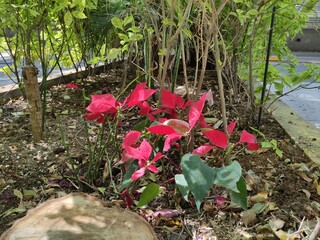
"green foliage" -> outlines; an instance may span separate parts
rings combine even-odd
[[[281,158],[283,157],[283,153],[278,146],[278,142],[274,139],[268,140],[265,135],[266,134],[264,134],[260,131],[257,129],[251,127],[251,129],[258,133],[263,139],[263,141],[261,143],[262,148],[270,148],[275,151],[276,154]]]
[[[202,201],[205,197],[208,192],[213,185],[218,185],[226,188],[232,193],[232,197],[235,202],[240,204],[245,210],[246,206],[246,199],[247,195],[244,180],[241,178],[242,174],[241,167],[239,163],[235,161],[228,166],[220,168],[212,168],[205,164],[197,154],[187,154],[182,157],[181,164],[182,170],[182,174],[176,175],[175,177],[176,183],[178,187],[185,199],[188,199],[188,193],[190,192],[193,194],[198,211]]]
[[[137,208],[140,208],[152,201],[160,192],[160,187],[159,185],[154,183],[151,183],[147,185],[147,186],[143,191],[140,197],[139,202],[137,205]]]

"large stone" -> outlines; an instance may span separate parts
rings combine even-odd
[[[117,208],[110,208],[104,207],[101,201],[91,196],[84,194],[77,193],[75,194],[70,194],[60,198],[47,201],[41,204],[34,209],[30,210],[26,216],[15,222],[13,226],[0,237],[0,240],[59,240],[94,240],[123,240],[127,239],[134,240],[152,240],[157,238],[151,226],[141,217],[137,214],[128,210]]]

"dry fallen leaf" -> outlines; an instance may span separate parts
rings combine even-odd
[[[250,202],[255,203],[263,203],[267,202],[268,198],[268,192],[261,192],[251,197],[250,198]]]
[[[305,173],[301,172],[296,173],[303,178],[303,179],[309,183],[312,182],[312,179],[308,177]]]
[[[306,194],[306,195],[309,200],[311,196],[311,194],[308,190],[304,189],[301,190]]]
[[[251,210],[247,210],[243,212],[241,218],[246,227],[247,227],[253,223],[254,221],[255,223],[256,218],[256,214],[254,210],[250,209]]]

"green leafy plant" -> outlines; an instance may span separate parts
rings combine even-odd
[[[260,142],[262,148],[270,148],[281,158],[283,157],[283,153],[278,146],[278,142],[274,139],[268,140],[265,135],[260,131],[257,129],[251,127],[251,129],[259,134],[263,139],[264,140]]]

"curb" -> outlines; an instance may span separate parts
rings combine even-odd
[[[88,77],[91,74],[98,74],[103,72],[107,68],[111,65],[108,64],[106,65],[101,65],[91,69],[85,69],[83,68],[77,72],[76,70],[68,70],[63,72],[63,75],[56,75],[48,78],[47,81],[47,87],[48,89],[56,85],[68,83],[76,79]],[[21,92],[18,88],[17,84],[12,84],[0,87],[0,100],[3,100],[11,98],[19,97],[21,96]]]
[[[288,134],[292,139],[304,152],[309,159],[315,163],[320,165],[320,130],[303,118],[286,104],[280,100],[278,100],[270,107],[270,111],[276,120]]]

